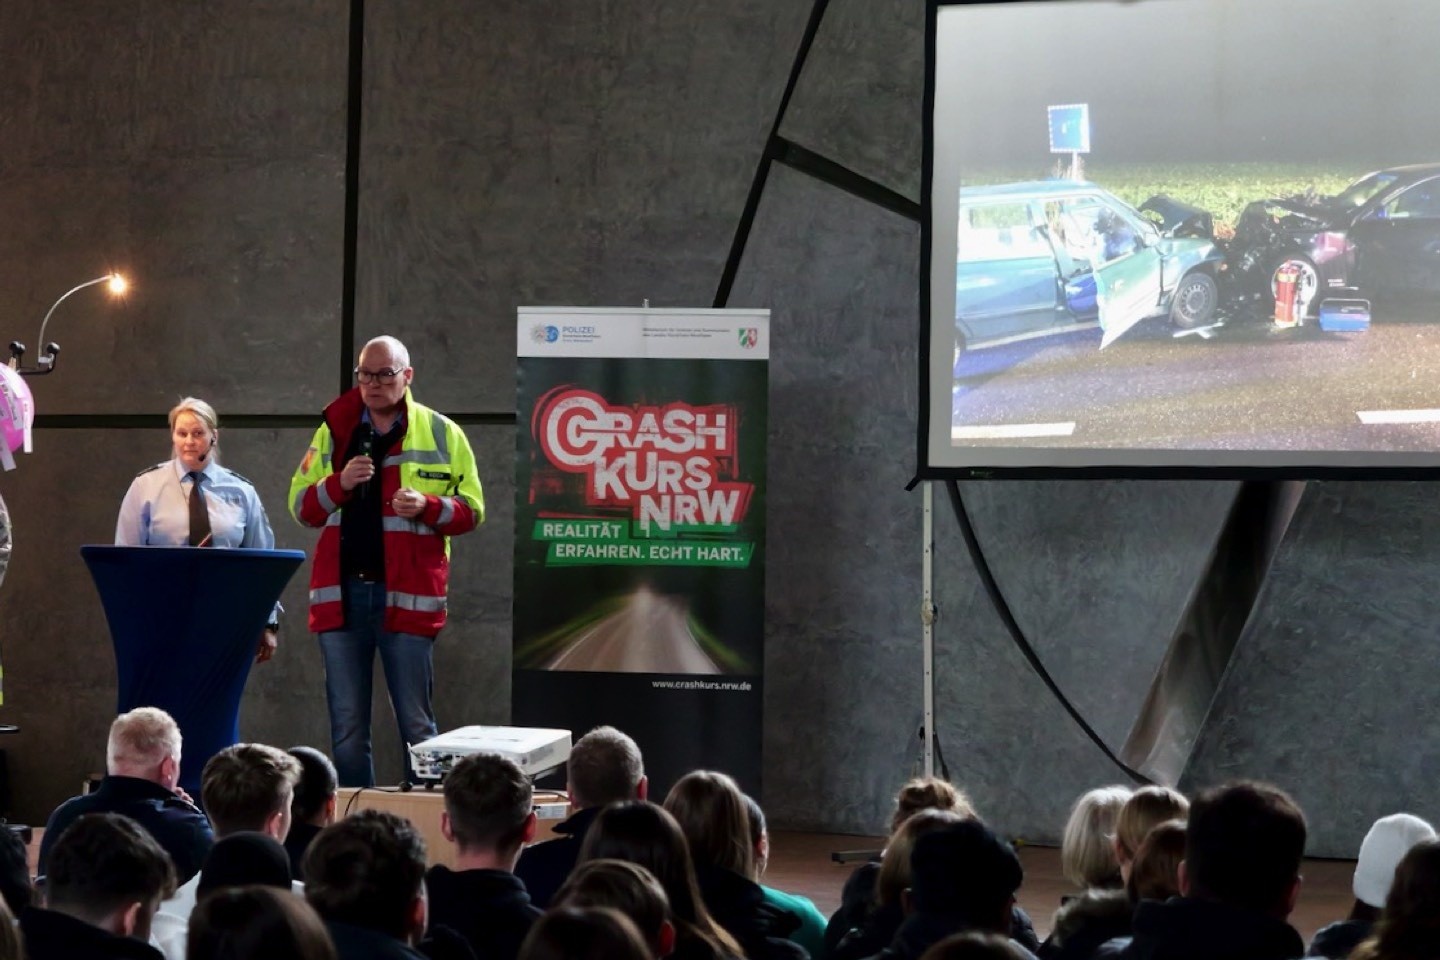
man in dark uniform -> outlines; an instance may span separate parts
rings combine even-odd
[[[86,813],[119,813],[129,817],[151,834],[172,859],[181,884],[197,873],[214,840],[209,819],[178,786],[181,757],[181,733],[171,715],[155,707],[141,707],[117,717],[111,727],[107,748],[107,774],[95,792],[67,800],[54,811],[47,822],[38,859],[38,873],[46,875],[49,853],[65,828]]]
[[[514,871],[524,885],[532,902],[540,909],[545,909],[574,868],[587,831],[602,808],[612,802],[647,799],[648,786],[640,750],[633,739],[614,727],[602,726],[590,731],[574,744],[567,761],[567,786],[571,816],[553,829],[558,837],[525,848]]]

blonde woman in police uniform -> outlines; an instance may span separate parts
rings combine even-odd
[[[121,504],[114,543],[127,546],[202,546],[274,549],[274,536],[257,491],[248,480],[218,464],[218,421],[214,409],[203,400],[187,396],[169,412],[173,458],[143,471],[134,479]],[[264,662],[272,657],[277,645],[279,604],[261,639],[256,662]],[[204,497],[205,514],[192,520],[191,498],[197,482]]]

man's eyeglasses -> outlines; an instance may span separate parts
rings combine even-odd
[[[369,384],[376,383],[386,385],[394,383],[396,379],[404,373],[404,369],[385,369],[377,371],[371,371],[363,370],[358,367],[353,371],[357,381],[361,384]]]

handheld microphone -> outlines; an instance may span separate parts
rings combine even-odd
[[[369,422],[362,422],[358,428],[359,441],[357,455],[371,458],[374,440],[374,428]],[[358,485],[357,489],[360,499],[364,499],[368,492],[368,480]]]
[[[202,463],[206,461],[216,444],[216,438],[211,436],[210,440],[209,447],[203,452],[198,455],[197,458]]]

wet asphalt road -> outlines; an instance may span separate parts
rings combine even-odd
[[[547,670],[689,674],[711,675],[723,672],[701,648],[689,628],[687,607],[683,600],[656,594],[642,587],[634,592],[618,611],[585,628],[545,665]]]
[[[1008,446],[1244,450],[1440,451],[1440,423],[1366,425],[1357,412],[1440,408],[1440,306],[1378,305],[1368,332],[1323,333],[1312,320],[1300,328],[1279,331],[1257,317],[1235,317],[1206,340],[1193,334],[1177,338],[1166,319],[1147,320],[1101,352],[1099,329],[968,351],[957,366],[952,427],[1074,422],[1073,435],[998,441]],[[996,440],[965,440],[956,446],[995,446]]]

